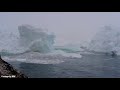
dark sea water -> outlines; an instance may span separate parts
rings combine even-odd
[[[68,60],[65,62],[58,64],[39,64],[27,63],[11,62],[10,62],[15,68],[19,70],[25,74],[30,78],[120,78],[120,57],[115,57],[103,55],[82,55],[82,58],[71,60],[70,61]]]

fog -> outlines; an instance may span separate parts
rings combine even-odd
[[[0,30],[14,31],[17,30],[18,26],[22,24],[29,24],[39,28],[48,29],[48,31],[53,32],[55,33],[56,37],[55,45],[61,45],[69,43],[80,43],[84,41],[89,41],[92,39],[96,32],[97,32],[101,29],[98,29],[106,25],[111,25],[117,27],[119,27],[120,23],[120,13],[118,12],[0,12]]]

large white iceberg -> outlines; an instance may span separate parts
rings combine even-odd
[[[51,33],[50,33],[45,30],[38,28],[34,28],[33,26],[27,25],[20,25],[22,26],[18,26],[18,28],[20,35],[20,45],[24,47],[29,48],[29,50],[33,51],[42,52],[42,53],[46,52],[50,52],[53,48],[54,41],[55,35]]]
[[[49,33],[49,32],[43,29],[37,28],[32,27],[34,26],[28,25],[20,25],[22,26],[18,26],[18,30],[15,30],[17,31],[13,33],[8,31],[6,32],[2,32],[1,30],[0,35],[0,54],[5,55],[18,54],[23,53],[29,51],[34,51],[32,52],[36,51],[41,53],[45,53],[49,52],[53,49],[54,49],[53,47],[55,35],[53,33]],[[16,34],[17,33],[19,34]]]
[[[110,26],[105,26],[99,31],[101,32],[96,33],[96,34],[92,40],[91,41],[89,45],[89,49],[94,51],[101,52],[108,52],[108,53],[113,51],[117,52],[118,55],[120,52],[120,30],[118,28],[114,28]]]

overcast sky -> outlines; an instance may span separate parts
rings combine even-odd
[[[99,28],[105,25],[111,25],[119,27],[120,25],[120,12],[0,12],[0,30],[5,29],[14,30],[16,29],[17,31],[17,26],[23,24],[28,24],[32,25],[36,27],[46,28],[49,30],[47,31],[54,32],[56,35],[56,43],[61,45],[67,43],[78,43],[82,41],[89,41],[94,35],[98,30],[99,32]]]

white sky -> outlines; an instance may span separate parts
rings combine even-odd
[[[46,28],[49,30],[47,31],[54,32],[56,35],[56,44],[60,44],[60,45],[68,43],[78,43],[82,41],[89,41],[99,29],[101,27],[105,25],[111,25],[119,27],[120,23],[120,12],[0,12],[0,30],[6,29],[9,30],[17,30],[17,26],[23,24],[28,24],[32,25],[36,27]]]

